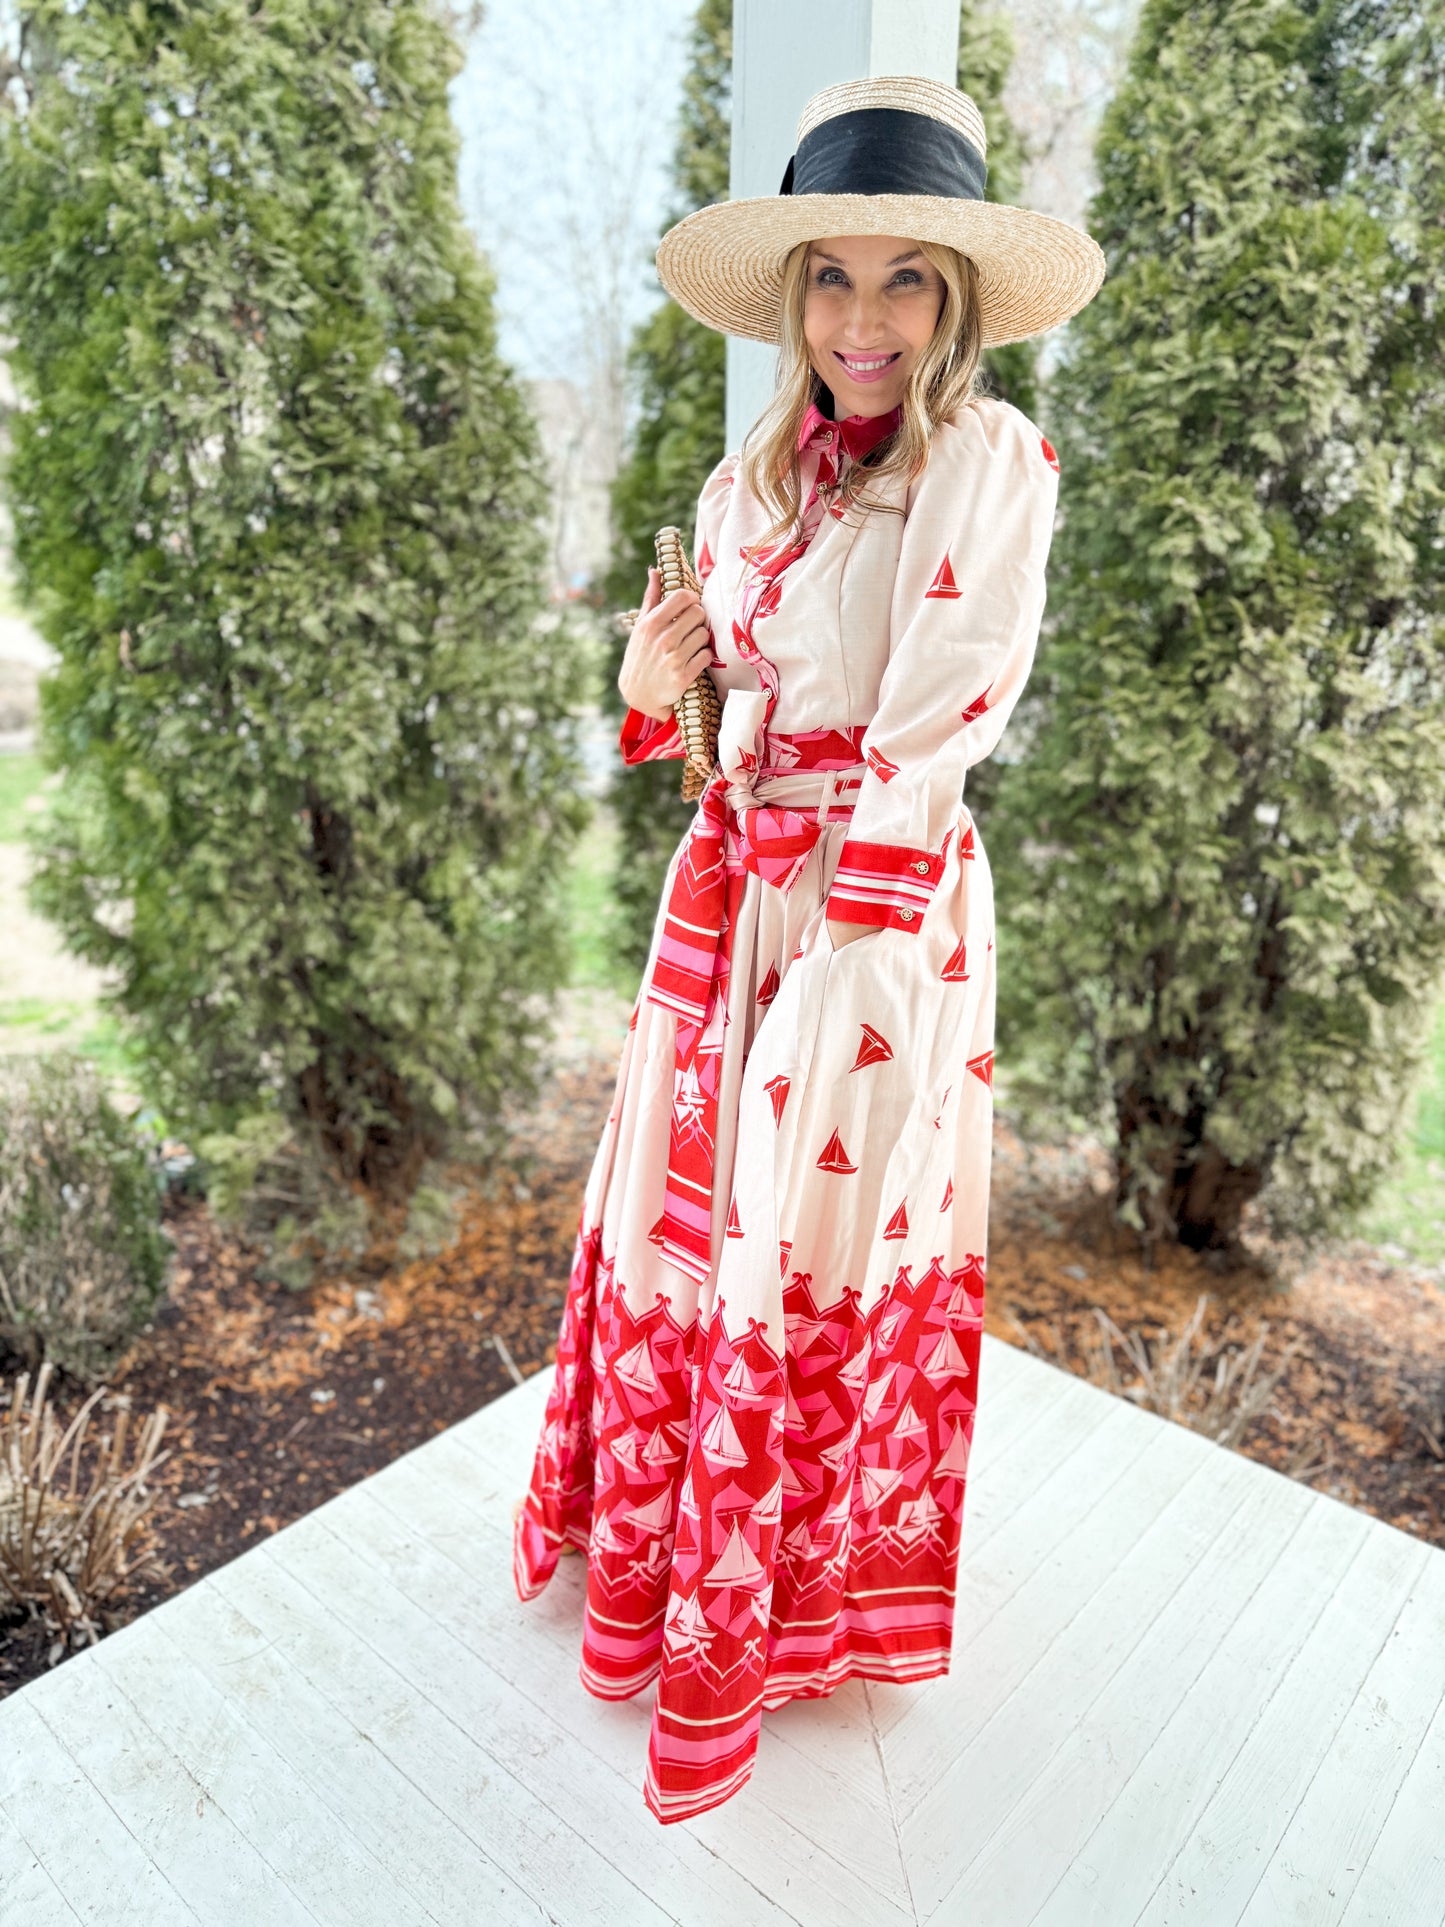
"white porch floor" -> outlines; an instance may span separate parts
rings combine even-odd
[[[661,1828],[640,1797],[651,1693],[620,1707],[591,1700],[577,1679],[582,1559],[566,1558],[539,1602],[518,1604],[509,1570],[510,1505],[527,1477],[548,1371],[0,1704],[0,1922],[5,1927],[215,1923],[217,1927],[475,1927],[549,1921],[572,1927],[945,1924],[949,1927],[1282,1927],[1440,1927],[1445,1918],[1445,1554],[986,1337],[951,1675],[919,1687],[846,1685],[833,1698],[769,1714],[751,1787],[702,1819]]]

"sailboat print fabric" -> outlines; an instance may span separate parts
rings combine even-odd
[[[840,513],[830,485],[897,417],[829,421],[813,408],[801,433],[806,511],[798,537],[758,551],[769,518],[727,455],[702,489],[694,544],[723,708],[717,774],[669,865],[646,967],[582,1205],[555,1372],[513,1552],[519,1596],[536,1597],[568,1545],[588,1558],[580,1678],[600,1698],[625,1699],[658,1682],[642,1794],[664,1824],[716,1807],[749,1779],[764,1713],[795,1697],[824,1697],[850,1676],[906,1683],[947,1671],[983,1320],[990,1162],[996,950],[988,859],[964,798],[966,770],[994,749],[1030,672],[1042,616],[1059,465],[1040,430],[1007,402],[979,397],[936,431],[926,470],[911,483],[873,484],[874,506]],[[676,727],[629,711],[620,738],[628,762],[682,756]],[[834,949],[829,917],[871,928]]]

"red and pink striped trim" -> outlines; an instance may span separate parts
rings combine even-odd
[[[654,718],[629,706],[620,731],[619,744],[624,763],[630,766],[653,760],[684,757],[686,753],[675,714],[664,720]]]
[[[944,856],[920,848],[851,839],[845,839],[828,896],[828,915],[838,920],[916,931],[944,871]]]

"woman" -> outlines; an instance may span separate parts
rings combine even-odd
[[[683,754],[671,704],[704,667],[724,699],[716,772],[669,867],[646,970],[582,1211],[553,1387],[515,1542],[515,1583],[524,1600],[540,1592],[565,1547],[588,1556],[582,1683],[599,1697],[627,1698],[659,1678],[643,1794],[663,1823],[718,1805],[749,1778],[763,1710],[832,1692],[847,1677],[915,1681],[946,1671],[983,1315],[995,968],[990,871],[963,796],[966,769],[993,750],[1028,675],[1042,613],[1058,471],[1049,443],[1016,408],[976,392],[980,350],[1064,320],[1098,289],[1103,257],[1086,235],[1044,216],[983,202],[985,131],[972,99],[944,84],[906,77],[833,86],[808,103],[780,196],[708,206],[670,230],[657,254],[662,282],[692,315],[724,331],[782,340],[777,393],[741,453],[724,456],[701,491],[694,550],[704,593],[659,596],[655,570],[620,672],[627,762]]]

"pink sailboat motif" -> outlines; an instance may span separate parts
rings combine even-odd
[[[667,1622],[666,1637],[668,1646],[675,1651],[703,1648],[716,1636],[695,1596],[689,1595],[682,1599]]]
[[[927,1423],[917,1413],[910,1398],[904,1405],[892,1422],[889,1429],[892,1436],[899,1438],[913,1437],[928,1430]]]
[[[682,1439],[685,1435],[680,1428],[664,1424],[656,1429],[641,1449],[641,1459],[651,1468],[672,1464],[677,1460]]]
[[[871,1360],[871,1348],[864,1344],[846,1366],[842,1367],[837,1374],[838,1381],[846,1385],[852,1390],[858,1390],[866,1380]]]
[[[701,1441],[704,1454],[710,1459],[723,1464],[738,1466],[748,1463],[748,1453],[741,1440],[727,1408],[721,1405],[717,1412],[702,1433]]]
[[[800,1521],[781,1542],[782,1550],[796,1558],[811,1558],[815,1552],[815,1545],[805,1522]]]
[[[645,1504],[633,1507],[629,1512],[628,1521],[632,1526],[650,1537],[665,1533],[672,1526],[674,1501],[672,1490],[668,1488]]]
[[[969,1455],[969,1444],[960,1425],[955,1422],[947,1448],[937,1463],[936,1474],[941,1477],[950,1477],[962,1479],[966,1477]]]
[[[865,1419],[871,1421],[876,1417],[881,1406],[888,1395],[897,1371],[897,1367],[890,1367],[885,1374],[869,1386],[863,1401],[863,1411]]]
[[[748,1366],[741,1351],[723,1381],[725,1388],[737,1399],[765,1399],[771,1395],[767,1387]]]
[[[922,1368],[928,1378],[938,1378],[968,1369],[968,1362],[951,1329],[946,1326]]]
[[[858,1474],[866,1508],[873,1509],[880,1507],[906,1477],[905,1470],[880,1464],[859,1463]]]
[[[653,1393],[657,1391],[658,1382],[647,1338],[643,1338],[617,1359],[614,1365],[614,1371],[624,1384],[641,1393]]]
[[[732,1587],[746,1590],[758,1586],[766,1577],[766,1569],[746,1540],[739,1524],[734,1522],[723,1551],[704,1577],[702,1583],[710,1587]]]

